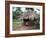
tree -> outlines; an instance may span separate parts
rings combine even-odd
[[[13,19],[18,19],[21,14],[23,13],[20,7],[16,7],[16,9],[17,10],[13,11]]]

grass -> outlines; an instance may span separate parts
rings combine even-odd
[[[15,28],[15,30],[22,25],[23,21],[18,19],[16,20],[15,18],[13,21],[13,31]]]

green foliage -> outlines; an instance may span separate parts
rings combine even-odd
[[[20,7],[16,7],[16,9],[17,10],[13,11],[13,19],[18,19],[21,14],[23,13]]]

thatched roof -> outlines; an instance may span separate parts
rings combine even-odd
[[[20,16],[20,20],[21,19],[27,18],[26,19],[28,18],[31,19],[35,17],[37,19],[38,18],[38,14],[37,14],[33,12],[33,13],[26,12],[24,13]]]

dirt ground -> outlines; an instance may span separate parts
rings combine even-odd
[[[33,30],[31,29],[35,30],[33,29],[38,29],[36,25],[32,26],[28,26],[22,25],[22,26],[12,29],[17,31],[24,30]]]

